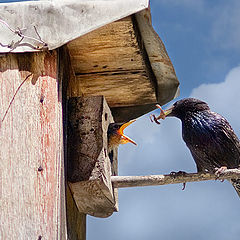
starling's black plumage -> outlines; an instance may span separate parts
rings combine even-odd
[[[215,168],[219,168],[224,166],[228,168],[239,168],[240,160],[240,142],[227,120],[217,113],[211,111],[207,103],[197,99],[192,98],[188,98],[175,102],[171,109],[166,111],[168,116],[174,116],[180,119],[182,123],[182,135],[183,139],[190,150],[193,157],[196,163],[198,172],[206,171],[211,172],[215,172]],[[240,197],[240,179],[230,181]]]

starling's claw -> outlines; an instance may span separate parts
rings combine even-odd
[[[173,177],[179,176],[183,176],[188,173],[185,172],[183,171],[177,171],[179,172],[172,171],[171,173],[170,171],[170,175]]]
[[[170,173],[170,177],[171,176],[174,178],[178,176],[183,176],[188,173],[184,172],[185,171],[179,171],[177,172],[173,171]],[[185,190],[186,186],[186,184],[184,181],[183,185],[182,190]]]
[[[227,167],[225,166],[223,166],[219,168],[215,168],[216,172],[215,171],[216,179],[218,179],[227,169]],[[224,180],[219,180],[222,182],[225,180],[223,179]]]
[[[183,183],[182,191],[183,189],[184,191],[186,187],[186,183]]]
[[[220,177],[220,175],[224,173],[227,169],[227,167],[225,166],[223,166],[219,168],[215,168],[216,171],[215,174],[216,175],[219,177]]]
[[[171,173],[170,171],[170,176],[175,177],[176,177],[177,173],[178,172],[173,171]]]

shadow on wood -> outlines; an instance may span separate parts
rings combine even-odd
[[[117,192],[112,189],[111,179],[112,171],[117,173],[116,154],[116,150],[114,155],[113,168],[110,162],[108,155],[107,142],[107,131],[109,123],[114,122],[109,108],[103,96],[95,96],[93,97],[80,97],[70,98],[68,104],[68,175],[69,186],[73,194],[74,199],[80,212],[99,217],[108,217],[115,211],[117,211]]]

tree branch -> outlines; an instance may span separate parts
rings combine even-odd
[[[111,177],[111,181],[114,187],[117,188],[133,187],[144,186],[150,186],[161,185],[174,184],[181,183],[194,182],[212,180],[217,180],[215,179],[222,180],[227,179],[227,180],[240,178],[240,170],[238,169],[227,169],[218,177],[216,174],[212,173],[180,173],[164,175],[159,175],[137,176],[113,176]]]

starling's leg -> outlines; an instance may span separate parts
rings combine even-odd
[[[173,171],[169,174],[175,178],[177,176],[184,176],[186,173],[187,175],[187,173],[183,171],[179,171],[177,172]],[[186,184],[187,183],[183,183],[182,191],[183,190],[185,190]]]
[[[225,166],[223,166],[219,168],[215,168],[216,171],[215,174],[217,176],[217,180],[221,175],[222,174],[227,170],[227,167]],[[225,179],[221,180],[223,183],[224,180]]]
[[[183,171],[179,171],[177,172],[174,171],[170,172],[170,175],[174,177],[179,176],[184,176],[186,173],[187,175],[187,173]]]

